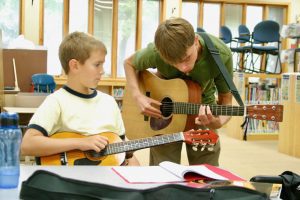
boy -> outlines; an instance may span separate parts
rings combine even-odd
[[[226,83],[219,71],[203,39],[200,35],[196,35],[191,24],[183,18],[172,18],[165,21],[159,25],[155,33],[154,44],[150,43],[146,48],[140,50],[125,60],[124,64],[127,82],[132,92],[132,95],[143,114],[158,118],[162,117],[161,111],[156,108],[162,104],[158,101],[150,98],[141,93],[138,86],[138,71],[146,70],[148,68],[156,68],[160,75],[168,79],[177,78],[189,79],[198,83],[202,90],[202,103],[207,104],[216,104],[215,93],[217,89],[218,93],[218,104],[226,105],[231,104],[232,96]],[[157,165],[166,159],[180,164],[180,160],[182,144],[177,144],[170,144],[157,147],[150,149],[150,165]],[[220,145],[218,142],[212,152],[206,150],[194,152],[191,145],[186,145],[188,158],[190,164],[199,164],[206,163],[217,166],[220,152]],[[209,106],[201,106],[198,115],[195,119],[195,123],[202,127],[213,129],[217,129],[221,127],[229,121],[230,117],[226,116],[213,116]],[[220,53],[221,58],[231,76],[232,74],[232,57],[230,49],[219,39],[209,34],[209,36],[213,43]]]
[[[59,58],[62,66],[65,72],[68,76],[66,85],[52,94],[48,96],[32,117],[29,123],[28,129],[24,135],[21,147],[22,154],[40,157],[41,156],[46,156],[77,149],[82,151],[93,150],[99,153],[108,143],[108,138],[99,135],[99,133],[106,132],[113,132],[124,138],[125,131],[119,108],[113,97],[110,96],[95,89],[104,73],[103,69],[103,65],[107,51],[105,45],[100,41],[91,36],[81,32],[74,32],[65,37],[59,48]],[[56,139],[49,137],[58,132],[72,132],[84,135],[89,137]],[[128,160],[128,165],[139,165],[134,156]]]

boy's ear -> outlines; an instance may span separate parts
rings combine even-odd
[[[78,69],[78,61],[76,59],[72,59],[69,61],[69,65],[70,71],[73,71]]]
[[[195,44],[199,43],[199,41],[197,35],[195,35],[194,43],[197,43]]]

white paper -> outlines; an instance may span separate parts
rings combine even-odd
[[[203,165],[186,166],[182,165],[181,165],[167,161],[164,161],[159,164],[161,167],[173,174],[181,178],[182,179],[184,179],[184,175],[189,172],[191,172],[199,174],[206,177],[218,180],[228,180],[228,179],[220,175],[213,172]]]
[[[118,166],[111,168],[115,171],[124,179],[128,182],[131,183],[149,183],[170,182],[180,182],[184,181],[184,180],[170,173],[163,168],[159,166],[150,166],[152,167],[146,166],[132,166],[128,167],[124,166]]]

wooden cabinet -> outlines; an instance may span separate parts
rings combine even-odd
[[[280,87],[281,75],[271,74],[251,74],[239,73],[235,72],[234,75],[234,81],[237,88],[246,106],[248,105],[265,104],[279,104],[280,100]],[[247,136],[247,140],[277,140],[279,131],[279,124],[278,122],[262,120],[250,119],[248,126]],[[226,125],[226,133],[230,136],[241,140],[243,139],[244,129],[242,129],[241,125],[244,121],[244,117],[238,117],[234,116]],[[236,101],[232,100],[234,105],[238,105]]]

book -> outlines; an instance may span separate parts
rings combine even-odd
[[[122,166],[112,167],[112,170],[128,183],[173,183],[186,182],[196,180],[224,180],[245,181],[242,178],[226,170],[208,164],[196,165],[188,166],[182,165],[167,161],[159,163],[159,166],[134,166],[126,167]]]

